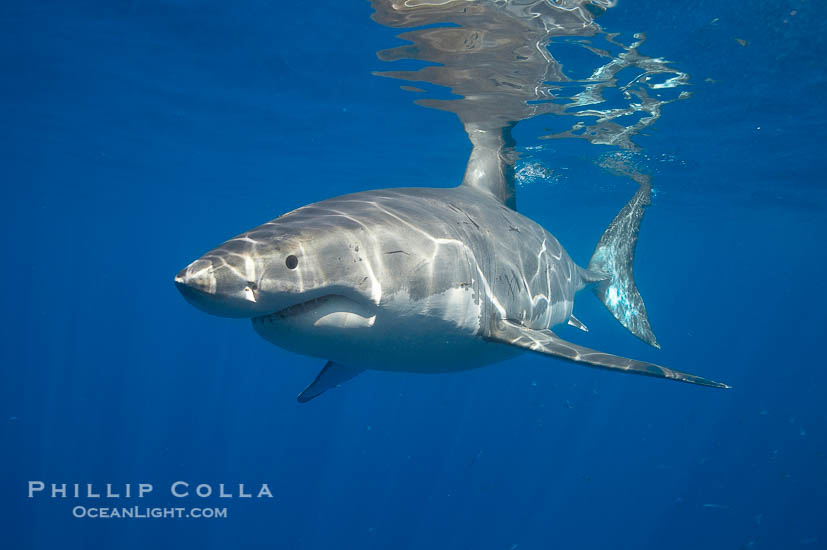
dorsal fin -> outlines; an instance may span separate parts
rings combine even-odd
[[[465,128],[473,147],[467,166],[462,185],[475,188],[490,195],[510,208],[516,210],[516,201],[514,191],[514,141],[511,135],[512,124],[502,127],[493,126],[489,127],[483,126],[477,123],[466,123]]]

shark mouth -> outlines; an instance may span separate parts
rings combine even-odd
[[[372,326],[376,316],[375,308],[369,308],[364,304],[342,295],[331,294],[322,296],[293,305],[273,313],[253,318],[253,324],[273,324],[286,321],[290,322],[309,323],[315,326],[339,326],[343,328],[347,326]]]
[[[273,322],[279,319],[284,319],[308,313],[337,298],[346,299],[342,296],[332,295],[324,295],[319,297],[293,305],[273,313],[253,318],[253,320],[261,322],[266,321]]]

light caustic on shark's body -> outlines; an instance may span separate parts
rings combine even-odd
[[[186,299],[195,306],[217,316],[251,318],[254,329],[267,340],[287,350],[328,360],[324,368],[298,398],[304,402],[368,369],[435,373],[469,369],[511,358],[527,350],[591,366],[717,387],[727,385],[655,365],[596,351],[560,339],[549,328],[566,322],[586,331],[586,326],[572,315],[575,294],[588,286],[621,324],[646,343],[658,347],[647,318],[644,303],[634,283],[632,267],[640,223],[651,194],[647,181],[607,227],[586,269],[575,264],[557,240],[541,226],[517,212],[514,194],[512,123],[484,123],[492,114],[468,102],[458,113],[473,144],[463,183],[457,188],[409,188],[369,191],[333,198],[297,209],[226,242],[180,271],[174,281]]]
[[[656,365],[599,352],[560,339],[549,328],[564,322],[586,329],[572,314],[575,292],[589,286],[619,322],[644,341],[657,346],[632,276],[632,263],[639,226],[651,189],[643,185],[605,231],[586,270],[576,265],[556,239],[536,223],[505,204],[513,201],[513,188],[499,170],[482,170],[471,164],[463,184],[456,188],[387,189],[350,194],[302,207],[224,243],[183,269],[174,280],[184,296],[196,307],[218,316],[251,318],[256,331],[267,340],[288,350],[329,360],[319,376],[298,398],[303,402],[367,369],[419,372],[446,372],[473,368],[506,359],[528,350],[588,365],[718,387],[723,384]],[[472,160],[488,154],[500,159],[498,150],[482,151],[476,146]]]

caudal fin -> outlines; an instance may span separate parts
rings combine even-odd
[[[609,277],[595,284],[592,291],[617,320],[633,334],[645,342],[655,347],[660,348],[651,329],[643,300],[636,286],[633,275],[633,265],[640,224],[646,207],[650,204],[651,185],[646,181],[642,181],[638,191],[617,215],[603,234],[593,253],[588,266],[590,272],[602,274]]]

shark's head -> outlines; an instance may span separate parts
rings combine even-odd
[[[304,304],[314,303],[321,298],[336,296],[363,303],[376,302],[373,289],[357,259],[359,246],[354,247],[349,236],[362,228],[357,223],[345,217],[325,215],[329,213],[311,205],[290,213],[240,235],[210,251],[179,272],[174,283],[189,302],[205,312],[223,317],[254,318],[286,311],[296,312]]]

